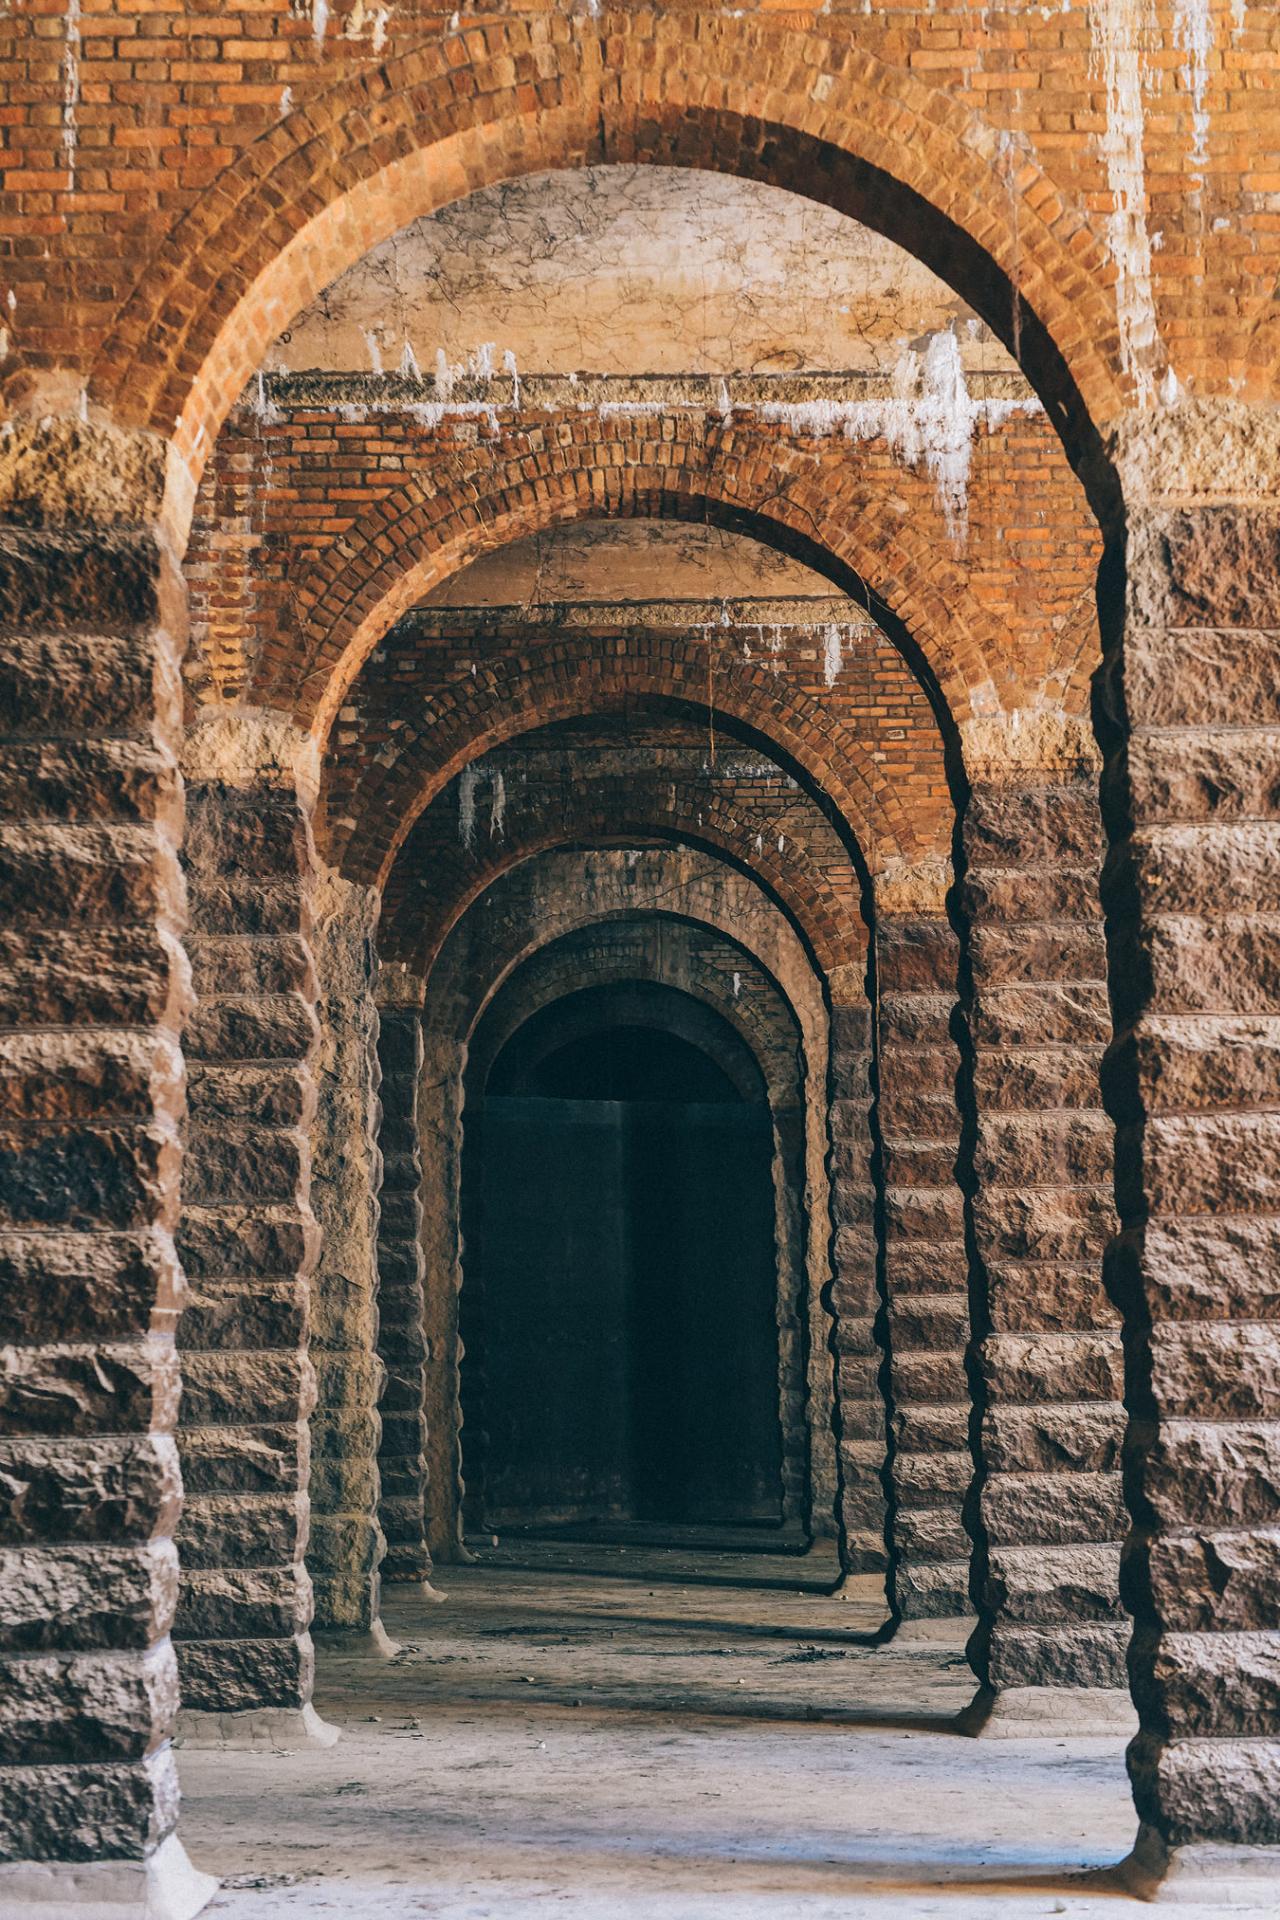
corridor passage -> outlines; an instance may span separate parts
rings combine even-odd
[[[401,1587],[387,1593],[386,1623],[403,1648],[395,1660],[321,1652],[316,1705],[343,1737],[329,1753],[180,1754],[190,1842],[224,1884],[209,1912],[235,1920],[342,1914],[349,1920],[483,1920],[553,1914],[579,1920],[861,1920],[861,1916],[1001,1920],[1056,1914],[1091,1920],[1123,1910],[1099,1870],[1122,1857],[1131,1842],[1120,1740],[967,1740],[948,1728],[973,1691],[960,1648],[947,1640],[872,1648],[883,1615],[868,1582],[854,1580],[847,1598],[828,1597],[834,1556],[745,1555],[524,1543],[481,1564],[447,1569],[448,1605],[434,1606]]]

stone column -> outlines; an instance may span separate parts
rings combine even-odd
[[[802,1104],[771,1106],[773,1141],[774,1239],[777,1274],[776,1324],[778,1340],[779,1413],[782,1442],[782,1518],[784,1527],[803,1533],[808,1525],[814,1537],[830,1536],[834,1523],[833,1500],[813,1500],[819,1486],[818,1474],[811,1474],[810,1412],[805,1363],[808,1274],[806,1262],[805,1165],[806,1117]]]
[[[887,1449],[886,1407],[881,1382],[884,1351],[877,1251],[870,1118],[870,1010],[863,989],[862,969],[849,966],[832,979],[830,1079],[831,1199],[834,1230],[831,1310],[834,1322],[835,1382],[843,1565],[852,1574],[880,1574],[888,1566],[884,1480]]]
[[[1108,677],[1104,801],[1111,846],[1105,890],[1117,1028],[1105,1082],[1117,1126],[1117,1184],[1123,1225],[1107,1271],[1125,1316],[1130,1424],[1125,1477],[1132,1520],[1122,1582],[1136,1621],[1129,1668],[1142,1727],[1128,1757],[1142,1828],[1129,1872],[1139,1890],[1176,1899],[1252,1898],[1271,1911],[1280,1882],[1280,1112],[1280,510],[1237,500],[1251,482],[1273,497],[1280,441],[1274,416],[1194,403],[1136,435],[1125,460],[1129,534],[1127,608],[1105,631]]]
[[[966,728],[964,747],[972,789],[964,816],[962,908],[967,921],[974,1108],[975,1373],[979,1410],[972,1520],[975,1537],[974,1594],[980,1620],[969,1650],[981,1684],[970,1722],[976,1732],[1108,1731],[1133,1725],[1125,1662],[1130,1627],[1119,1598],[1120,1545],[1125,1527],[1119,1469],[1124,1423],[1120,1329],[1102,1285],[1102,1256],[1114,1225],[1113,1128],[1101,1105],[1099,1068],[1111,1025],[1099,890],[1101,828],[1093,738],[1085,722],[1058,715],[1024,715]]]
[[[428,1582],[433,1567],[426,1539],[425,1505],[427,1436],[424,1409],[426,1346],[422,1248],[420,1243],[422,1166],[419,1145],[417,1108],[423,1056],[421,984],[390,979],[391,969],[384,970],[378,1049],[382,1075],[380,1144],[384,1166],[377,1254],[380,1285],[379,1352],[385,1368],[379,1461],[381,1484],[380,1522],[387,1544],[382,1577],[393,1582]],[[396,993],[398,1004],[386,1003],[390,993]]]
[[[316,1629],[342,1630],[349,1649],[353,1632],[363,1635],[371,1649],[388,1654],[397,1650],[382,1628],[379,1609],[380,1571],[387,1546],[378,1519],[380,1488],[378,1457],[382,1434],[379,1406],[386,1371],[379,1357],[378,1236],[382,1158],[378,1143],[380,1116],[375,932],[381,900],[376,890],[353,885],[327,870],[315,887],[313,945],[320,990],[320,1037],[314,1069],[318,1097],[312,1139],[312,1203],[322,1238],[310,1299],[310,1349],[317,1380],[317,1405],[311,1421],[311,1532],[307,1558],[314,1590]]]
[[[956,1175],[961,1132],[957,1093],[960,1057],[953,1029],[958,1013],[959,944],[945,912],[952,874],[950,861],[934,857],[914,867],[893,866],[876,879],[876,980],[878,1114],[885,1182],[885,1282],[889,1317],[892,1424],[891,1599],[900,1621],[956,1621],[955,1639],[968,1633],[971,1542],[962,1513],[972,1476],[970,1441],[971,1396],[965,1366],[970,1333],[969,1271],[962,1192]]]
[[[178,1588],[174,1537],[182,1493],[173,1431],[180,1386],[173,1331],[184,1293],[175,1248],[184,1082],[179,1030],[189,1002],[181,868],[182,786],[177,764],[185,595],[162,538],[139,525],[157,508],[164,449],[150,440],[49,421],[37,429],[12,425],[0,462],[0,942],[0,1758],[0,1910],[7,1916],[68,1914],[84,1903],[183,1920],[210,1899],[217,1882],[193,1870],[177,1837],[178,1785],[170,1742],[179,1692],[170,1629]]]
[[[179,1445],[187,1497],[179,1539],[184,1572],[176,1625],[186,1738],[217,1744],[331,1743],[336,1735],[313,1710],[312,1588],[304,1559],[308,1538],[309,1416],[316,1402],[315,1377],[308,1351],[309,1289],[320,1240],[310,1202],[310,1139],[315,1104],[316,978],[310,941],[315,858],[310,819],[315,793],[314,749],[280,716],[219,710],[190,729],[183,754],[188,783],[187,861],[191,918],[190,949],[199,1003],[185,1034],[191,1079],[179,1249],[192,1291],[179,1331],[184,1385]]]

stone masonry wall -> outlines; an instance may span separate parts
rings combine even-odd
[[[310,1292],[310,1350],[317,1380],[317,1405],[311,1419],[311,1528],[307,1559],[315,1595],[315,1626],[379,1631],[379,1571],[386,1545],[378,1522],[381,1425],[378,1409],[385,1371],[379,1359],[377,1246],[381,1179],[378,1020],[374,998],[378,896],[325,873],[315,888],[313,947],[319,984],[319,1043],[314,1064],[317,1098],[312,1147],[312,1203],[320,1233],[320,1252]]]
[[[178,858],[183,808],[178,762],[182,618],[156,545],[147,535],[5,530],[0,536],[0,1021],[0,1662],[0,1860],[155,1861],[175,1855],[178,1784],[169,1740],[179,1696],[171,1634],[179,1578],[173,1536],[182,1491],[173,1431],[180,1389],[173,1334],[185,1289],[175,1252],[184,1080],[179,1030],[189,1002],[189,973],[180,942],[187,909]],[[10,1870],[0,1866],[0,1906],[7,1900]]]
[[[885,1270],[891,1352],[893,1605],[902,1618],[961,1616],[969,1612],[970,1540],[961,1516],[972,1473],[969,1430],[971,1398],[964,1365],[970,1330],[969,1273],[961,1192],[956,1175],[961,1133],[956,1087],[960,1058],[953,1030],[957,1006],[959,946],[939,899],[932,912],[877,913],[876,938],[879,1103],[878,1115],[885,1179]]]
[[[963,907],[967,916],[973,1087],[975,1107],[973,1234],[980,1269],[975,1297],[975,1359],[979,1393],[974,1582],[980,1622],[970,1649],[981,1681],[998,1697],[1029,1689],[1095,1689],[1111,1694],[1116,1717],[1127,1720],[1125,1652],[1130,1630],[1117,1591],[1123,1521],[1119,1469],[1124,1420],[1119,1326],[1102,1287],[1102,1256],[1114,1222],[1112,1127],[1101,1107],[1099,1067],[1110,1024],[1100,899],[1101,819],[1087,751],[1085,770],[987,767],[975,779],[964,817]],[[1056,1710],[1026,1701],[1028,1713]]]
[[[379,1011],[378,1056],[381,1072],[381,1117],[379,1137],[383,1174],[377,1248],[379,1284],[378,1352],[385,1368],[378,1461],[380,1477],[379,1522],[387,1544],[381,1573],[387,1581],[404,1582],[429,1578],[432,1562],[426,1539],[424,1503],[427,1439],[424,1408],[426,1344],[423,1256],[420,1240],[422,1167],[418,1127],[418,1101],[423,1059],[421,1006],[383,1005]]]
[[[869,1119],[871,1099],[870,1013],[865,1003],[831,1005],[830,1102],[833,1279],[830,1292],[836,1372],[836,1404],[843,1562],[848,1572],[877,1572],[887,1566],[884,1472],[886,1441],[885,1403],[881,1384],[885,1335],[880,1298]]]
[[[1229,495],[1260,451],[1224,422],[1210,422],[1215,462],[1204,463],[1204,445],[1178,448],[1154,494],[1131,521],[1127,606],[1113,608],[1108,640],[1105,807],[1112,844],[1105,885],[1117,1037],[1107,1063],[1107,1100],[1118,1124],[1116,1170],[1123,1229],[1110,1253],[1110,1288],[1125,1314],[1129,1409],[1126,1480],[1132,1523],[1122,1573],[1123,1593],[1136,1618],[1129,1667],[1142,1730],[1128,1752],[1147,1866],[1159,1873],[1167,1849],[1195,1851],[1206,1843],[1280,1846],[1277,1571],[1280,1566],[1280,1190],[1276,1181],[1280,1055],[1276,960],[1280,826],[1280,519],[1272,505],[1198,504],[1190,477],[1201,472],[1203,491]],[[1274,1885],[1276,1854],[1258,1868]]]
[[[308,1539],[309,1418],[315,1403],[315,1376],[308,1352],[309,1281],[319,1248],[310,1201],[310,1129],[314,1111],[317,984],[310,941],[314,854],[306,805],[291,778],[257,766],[254,734],[233,722],[224,735],[188,743],[192,765],[185,850],[192,905],[191,951],[199,1002],[186,1031],[191,1081],[179,1248],[193,1291],[179,1329],[184,1386],[180,1438],[186,1499],[179,1536],[184,1581],[176,1626],[184,1708],[205,1717],[191,1723],[192,1737],[249,1738],[264,1712],[301,1726],[308,1716],[312,1679],[312,1589],[304,1558]],[[234,764],[222,764],[217,747],[229,748]]]

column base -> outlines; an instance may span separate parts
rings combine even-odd
[[[323,1721],[310,1702],[299,1708],[264,1708],[224,1713],[186,1709],[178,1712],[174,1745],[204,1749],[289,1752],[307,1748],[326,1749],[337,1743],[341,1730]]]
[[[973,1700],[956,1718],[957,1730],[972,1737],[1039,1738],[1089,1737],[1127,1739],[1138,1730],[1138,1717],[1127,1689],[1031,1687],[996,1690],[981,1686]]]
[[[1253,1847],[1242,1845],[1207,1843],[1170,1847],[1152,1827],[1141,1824],[1134,1848],[1118,1870],[1118,1878],[1127,1891],[1148,1902],[1193,1907],[1202,1912],[1208,1909],[1251,1909],[1260,1914],[1271,1914],[1280,1902],[1280,1847]]]
[[[874,1572],[844,1572],[828,1597],[856,1604],[879,1606],[887,1612],[887,1603],[884,1575]]]
[[[976,1621],[973,1615],[957,1616],[919,1617],[900,1620],[897,1625],[888,1644],[895,1648],[905,1648],[964,1654]]]
[[[376,1618],[367,1629],[327,1628],[323,1630],[313,1630],[312,1636],[318,1646],[340,1656],[366,1654],[394,1660],[403,1650],[402,1643],[391,1638],[380,1618]]]
[[[180,1840],[172,1834],[145,1860],[82,1862],[13,1862],[0,1864],[0,1911],[7,1920],[189,1920],[203,1910],[220,1886],[218,1879],[193,1867]]]

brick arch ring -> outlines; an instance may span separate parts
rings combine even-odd
[[[485,994],[467,1030],[469,1068],[478,1064],[474,1044],[482,1020],[502,1001],[500,1025],[487,1038],[480,1078],[507,1042],[535,1014],[586,987],[607,984],[655,983],[665,985],[719,1014],[732,1027],[759,1067],[771,1107],[799,1106],[802,1096],[800,1024],[784,993],[749,950],[716,930],[670,915],[636,915],[637,924],[659,917],[711,940],[724,954],[738,954],[742,975],[753,975],[764,984],[762,999],[736,997],[727,979],[721,988],[713,979],[676,978],[672,955],[643,955],[624,948],[626,915],[586,921],[531,948],[506,974],[499,987]],[[598,935],[605,951],[593,951],[589,978],[573,955],[583,935]]]
[[[420,730],[402,730],[403,748],[385,764],[374,762],[338,802],[326,782],[325,850],[347,879],[382,886],[413,825],[437,793],[468,763],[508,740],[551,723],[645,705],[706,716],[706,665],[673,652],[660,659],[569,635],[534,653],[485,663],[449,684],[424,711]],[[874,872],[893,856],[917,857],[935,845],[915,830],[889,780],[876,769],[867,740],[851,728],[835,727],[816,701],[795,700],[781,720],[768,704],[771,676],[753,663],[740,663],[733,680],[723,674],[713,690],[718,724],[746,729],[786,771],[789,763],[836,808],[868,867]]]
[[[722,527],[802,559],[872,613],[934,699],[958,724],[977,703],[988,711],[996,685],[1017,675],[1017,648],[1004,622],[980,603],[951,553],[942,519],[899,513],[883,486],[863,479],[852,447],[841,467],[846,487],[815,471],[810,451],[787,440],[783,430],[734,421],[729,427],[695,416],[698,439],[664,440],[661,419],[583,414],[564,435],[534,425],[503,432],[499,441],[449,452],[377,504],[291,583],[292,628],[269,638],[254,666],[245,698],[288,711],[323,739],[367,659],[402,615],[475,559],[520,539],[592,518],[668,519]]]
[[[457,1048],[450,1070],[429,1042],[433,1082],[450,1071],[458,1076],[453,1100],[443,1102],[441,1127],[460,1128],[464,1117],[464,1065],[471,1067],[480,1024],[505,994],[527,982],[536,997],[524,1005],[516,1025],[572,988],[568,979],[555,983],[556,951],[583,934],[614,931],[627,922],[662,920],[694,934],[710,935],[727,953],[741,955],[744,971],[760,976],[768,990],[770,1009],[759,1013],[736,999],[727,978],[721,990],[710,980],[671,979],[671,956],[592,954],[591,981],[653,979],[671,986],[729,1022],[761,1069],[774,1126],[774,1156],[809,1155],[810,1174],[807,1182],[797,1169],[783,1183],[792,1195],[804,1194],[805,1217],[816,1223],[830,1218],[823,1094],[827,1076],[829,1039],[818,983],[791,930],[770,905],[772,930],[783,938],[772,954],[766,940],[742,938],[741,914],[719,911],[703,885],[685,900],[686,912],[582,904],[571,925],[537,931],[508,911],[501,916],[499,948],[489,984],[482,987],[465,945],[453,954],[424,1002],[427,1025],[436,1042],[451,1037]],[[816,1289],[826,1282],[826,1236],[820,1233],[785,1237],[792,1257],[787,1274],[789,1299],[798,1300],[808,1280]],[[796,1394],[806,1391],[799,1317],[787,1321],[780,1362]],[[451,1476],[454,1502],[460,1507],[466,1493],[462,1449],[455,1444],[440,1469]],[[777,1129],[783,1109],[804,1111],[804,1138],[786,1147]],[[449,1255],[455,1286],[463,1284],[455,1246]],[[838,1461],[830,1459],[833,1495],[841,1484]],[[795,978],[790,985],[778,976],[788,962]],[[448,1201],[437,1195],[437,1212],[447,1215]],[[435,1157],[426,1177],[440,1169]],[[738,874],[740,887],[753,884]]]
[[[547,851],[595,836],[659,839],[697,849],[736,867],[762,888],[785,913],[824,976],[865,957],[866,929],[796,841],[779,848],[777,822],[749,809],[729,806],[722,797],[675,782],[662,784],[675,792],[672,806],[658,809],[655,795],[636,798],[621,779],[601,803],[590,797],[554,821],[531,821],[526,836],[504,845],[471,873],[434,922],[424,921],[418,890],[410,885],[387,887],[378,943],[383,957],[426,974],[453,929],[476,899],[510,870]]]
[[[200,466],[229,409],[277,335],[345,268],[408,223],[482,187],[536,172],[613,163],[699,167],[761,180],[824,202],[903,242],[1013,344],[1077,465],[1109,474],[1100,445],[1126,401],[1111,267],[1082,207],[1025,152],[1011,179],[996,127],[913,72],[880,60],[850,35],[753,16],[717,16],[713,34],[701,17],[650,6],[565,21],[552,12],[496,20],[411,44],[412,26],[393,25],[391,50],[372,63],[336,47],[331,85],[296,83],[294,108],[215,178],[146,261],[106,336],[91,377],[90,401],[174,440],[187,514]]]
[[[427,1031],[437,1035],[471,1032],[498,991],[525,960],[551,942],[586,926],[642,916],[671,918],[716,934],[742,950],[776,987],[809,1047],[825,1022],[824,981],[801,931],[756,875],[721,861],[681,874],[690,854],[703,850],[658,846],[641,850],[638,863],[643,887],[648,869],[657,869],[656,893],[637,892],[630,867],[624,891],[620,879],[628,858],[625,849],[582,850],[562,842],[530,850],[477,891],[439,946],[424,981],[423,1016]],[[514,888],[537,895],[547,887],[549,870],[567,861],[594,866],[598,885],[602,865],[618,883],[616,891],[578,900],[553,930],[522,931],[528,909],[512,910],[510,897]],[[499,912],[506,946],[490,979],[479,994],[467,939],[489,909]]]

